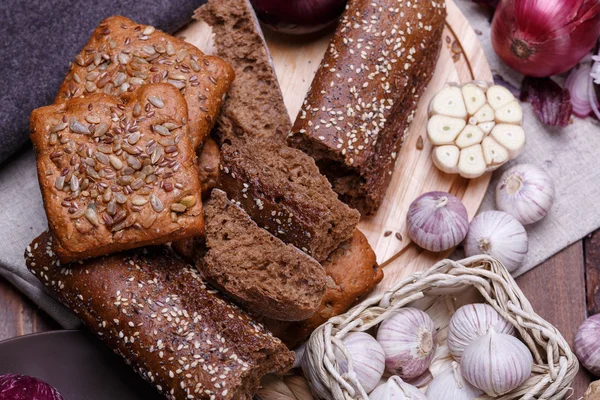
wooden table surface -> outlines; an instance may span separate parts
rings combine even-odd
[[[573,244],[544,263],[518,278],[517,282],[532,304],[533,308],[544,318],[557,327],[571,344],[577,329],[587,316],[600,312],[600,229],[593,234]],[[8,283],[0,278],[0,340],[31,333],[59,329],[59,325],[52,320],[34,304]],[[585,370],[581,369],[573,385],[574,392],[570,399],[580,399],[592,378]]]

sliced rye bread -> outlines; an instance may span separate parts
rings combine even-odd
[[[206,227],[206,254],[198,256],[196,265],[203,277],[252,312],[275,319],[291,321],[305,319],[311,316],[318,307],[325,292],[326,284],[326,276],[324,268],[316,261],[291,245],[287,245],[260,227],[238,206],[229,200],[223,191],[214,189],[205,209]]]

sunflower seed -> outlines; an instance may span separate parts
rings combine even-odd
[[[84,159],[84,163],[89,166],[91,167],[95,167],[96,163],[95,160],[89,157],[87,157]]]
[[[50,132],[55,133],[64,130],[68,125],[69,124],[62,122],[64,123],[59,123],[52,126],[51,125]]]
[[[104,135],[108,130],[109,129],[109,125],[107,123],[103,122],[99,123],[96,128],[94,133],[94,137],[100,137]]]
[[[113,226],[111,230],[114,232],[117,232],[123,230],[126,226],[126,222],[124,221],[121,222]]]
[[[131,85],[140,86],[144,84],[145,83],[143,79],[136,77],[134,77],[129,80],[131,81],[129,81]]]
[[[195,72],[201,71],[200,70],[200,65],[193,59],[191,59],[190,64],[190,65]]]
[[[166,51],[167,55],[171,56],[175,55],[176,51],[175,48],[172,43],[168,42],[166,45]]]
[[[187,208],[185,205],[179,203],[175,203],[171,205],[170,209],[175,212],[181,213],[185,212]]]
[[[103,194],[102,196],[102,200],[106,203],[107,203],[112,200],[112,191],[109,187]]]
[[[179,80],[170,79],[169,78],[168,83],[174,86],[178,89],[182,89],[185,87],[185,83]]]
[[[119,89],[121,94],[127,92],[130,86],[130,84],[126,82],[122,84]]]
[[[79,84],[81,84],[81,80],[78,74],[76,73],[74,73],[73,76],[73,80]]]
[[[151,214],[143,219],[141,224],[144,229],[148,229],[153,225],[157,218],[156,214]]]
[[[146,45],[147,46],[143,46],[141,49],[143,52],[149,55],[152,55],[156,53],[156,49],[155,51],[154,47]]]
[[[141,179],[137,178],[130,185],[133,190],[137,190],[141,188],[144,184],[144,181]]]
[[[90,167],[87,167],[86,171],[87,175],[94,179],[100,179],[100,176],[98,172],[94,169]]]
[[[157,146],[153,152],[151,156],[151,160],[152,164],[156,164],[161,161],[164,155],[164,150],[162,147],[158,146]]]
[[[175,73],[171,72],[170,74],[169,72],[169,78],[175,80],[186,81],[187,79],[187,77],[183,74],[179,73]]]
[[[77,219],[81,217],[85,214],[86,210],[82,208],[78,210],[77,210],[73,213],[70,216],[71,219]]]
[[[96,212],[93,207],[88,207],[85,212],[85,216],[88,221],[93,225],[97,227],[98,225],[99,227],[99,222],[98,217]]]
[[[88,123],[93,124],[99,124],[101,121],[100,117],[99,117],[95,115],[87,115],[85,118]]]
[[[108,165],[110,161],[108,156],[107,155],[100,152],[96,152],[95,155],[95,156],[98,161],[99,162],[105,165]]]
[[[110,162],[110,164],[117,170],[119,170],[123,168],[123,162],[116,156],[112,154],[109,156]]]
[[[121,146],[123,150],[132,155],[136,155],[140,154],[141,150],[140,152],[139,148],[131,146],[127,143],[123,143]]]
[[[130,60],[130,56],[124,53],[120,53],[117,58],[118,58],[119,63],[124,64],[128,64]]]
[[[72,175],[70,182],[70,187],[72,192],[74,192],[78,191],[80,187],[79,185],[79,181],[77,177],[78,176]]]
[[[127,80],[127,76],[126,74],[122,72],[118,72],[113,79],[113,82],[115,86],[119,86],[123,84]]]
[[[148,101],[153,105],[158,108],[164,108],[165,104],[163,100],[160,98],[156,96],[148,96]]]
[[[113,199],[108,203],[106,208],[107,212],[110,216],[114,216],[116,214],[117,210],[117,204],[115,200]]]
[[[145,182],[149,184],[150,184],[156,181],[157,180],[157,176],[153,174],[150,175],[149,175],[145,178]]]
[[[143,35],[151,35],[155,30],[156,29],[152,26],[149,25],[145,27],[142,32]]]
[[[120,204],[125,204],[127,201],[127,197],[123,194],[119,192],[118,193],[114,193],[115,200]]]
[[[178,149],[178,147],[174,145],[170,145],[172,146],[167,146],[165,149],[165,153],[169,153],[168,154],[176,152]]]
[[[159,197],[154,194],[152,194],[150,198],[150,202],[152,207],[155,212],[160,212],[164,209],[163,204]]]
[[[193,207],[196,203],[196,201],[197,201],[195,196],[189,195],[191,196],[187,196],[181,199],[179,203],[183,205],[187,208]]]
[[[142,165],[140,161],[136,157],[130,156],[128,156],[127,161],[130,167],[136,170],[137,170],[141,169]]]
[[[87,92],[92,93],[94,93],[96,90],[97,92],[97,87],[95,83],[90,81],[87,81],[84,86]]]
[[[171,133],[167,128],[162,125],[154,125],[153,128],[154,132],[155,132],[163,136],[167,136],[171,134]]]
[[[71,122],[69,126],[70,130],[75,133],[82,134],[91,134],[91,133],[87,127],[74,118]]]
[[[181,126],[174,123],[168,122],[167,122],[162,125],[170,131],[176,129],[180,127]]]
[[[138,132],[133,132],[135,133],[131,134],[127,140],[129,144],[134,145],[138,142],[141,136],[142,135]]]
[[[65,181],[65,177],[63,176],[58,176],[55,181],[55,188],[58,190],[63,190]]]
[[[137,195],[132,197],[131,203],[136,206],[142,206],[148,203],[148,199],[141,196],[137,196]]]
[[[121,170],[121,174],[124,175],[133,175],[135,171],[131,167],[127,166]]]
[[[125,176],[121,176],[118,180],[117,178],[117,184],[124,186],[130,185],[133,182],[134,178],[133,176],[129,175]]]

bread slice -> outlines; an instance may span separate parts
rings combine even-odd
[[[206,255],[198,257],[197,266],[203,276],[215,286],[228,294],[251,311],[274,319],[291,321],[305,319],[311,316],[318,306],[325,292],[325,270],[319,263],[293,246],[287,245],[257,225],[239,206],[228,200],[225,192],[214,189],[205,209],[206,227]]]
[[[234,125],[243,127],[255,137],[275,139],[284,141],[291,128],[292,124],[284,103],[283,98],[271,60],[270,54],[263,37],[262,32],[251,5],[248,0],[211,0],[197,10],[194,17],[205,21],[212,26],[217,55],[233,67],[236,77],[232,84],[222,108],[223,112],[217,124],[229,126]]]

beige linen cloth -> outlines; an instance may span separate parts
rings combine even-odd
[[[525,152],[513,163],[531,163],[544,167],[554,179],[556,184],[557,200],[549,215],[539,223],[527,227],[530,243],[526,262],[515,274],[521,274],[532,268],[567,246],[600,227],[600,170],[598,166],[600,146],[600,124],[591,117],[585,120],[577,119],[566,128],[548,128],[536,120],[529,105],[524,104],[526,118],[523,126],[527,133],[527,144]],[[36,178],[35,161],[32,150],[28,148],[0,167],[0,274],[8,280],[66,328],[77,327],[78,319],[57,302],[26,269],[23,257],[24,250],[34,237],[47,228],[47,223],[43,209],[41,196]],[[504,67],[495,55],[490,45],[488,14],[483,8],[466,0],[456,1],[476,31],[481,32],[480,38],[492,69],[514,84],[518,84],[522,77]],[[509,165],[496,172],[481,210],[494,209],[494,190],[498,178]]]

